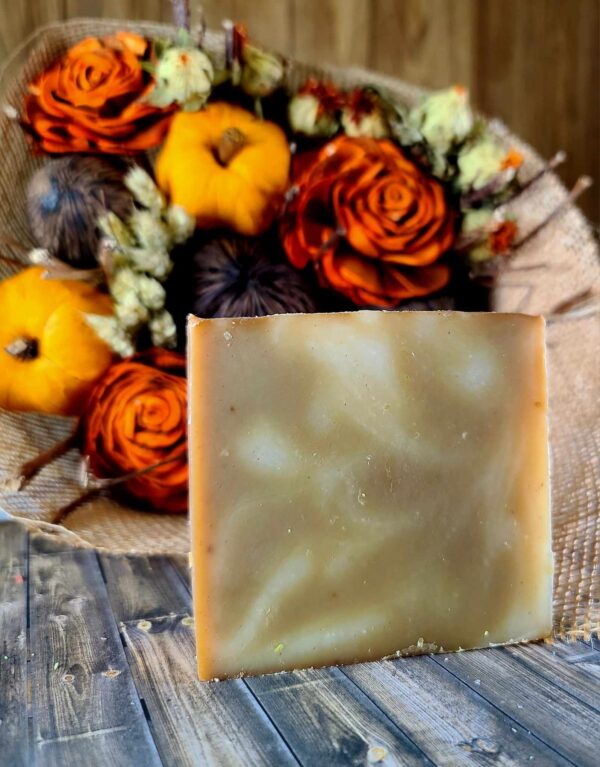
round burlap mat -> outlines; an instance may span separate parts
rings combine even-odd
[[[492,302],[497,311],[518,311],[547,315],[553,486],[552,492],[555,563],[555,629],[557,635],[584,636],[599,628],[600,581],[600,549],[598,507],[600,484],[600,318],[598,313],[554,315],[554,309],[586,290],[600,293],[600,266],[598,250],[587,222],[577,208],[572,205],[521,248],[508,271],[498,278]],[[81,493],[77,482],[79,457],[73,450],[42,470],[25,488],[17,492],[6,486],[0,497],[0,508],[37,530],[70,538],[76,545],[88,545],[116,552],[155,554],[185,553],[188,549],[188,522],[181,516],[137,512],[107,498],[98,498],[72,511],[60,525],[53,524],[57,512]],[[82,19],[45,27],[35,32],[0,71],[0,106],[19,110],[28,81],[75,42],[85,36],[105,34],[125,27],[150,35],[172,36],[173,27],[151,23]],[[29,176],[44,160],[33,156],[18,125],[3,111],[0,115],[0,232],[33,247],[25,210],[25,188]],[[74,424],[68,419],[0,412],[0,471],[5,477],[15,473],[20,464],[69,434]],[[548,174],[514,202],[522,232],[529,232],[566,198],[566,191],[555,175]],[[401,101],[413,104],[421,91],[402,82],[360,70],[328,69],[326,75],[340,84],[375,83],[387,89]],[[495,122],[493,128],[506,144],[517,147],[525,157],[522,178],[532,177],[544,164],[532,149]],[[324,74],[317,68],[294,63],[291,73],[292,84],[302,82],[309,73]],[[213,52],[223,52],[223,36],[208,32],[206,43]],[[3,254],[19,258],[23,254],[4,245]],[[0,264],[0,277],[10,273],[10,268]]]

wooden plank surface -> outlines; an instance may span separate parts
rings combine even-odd
[[[469,86],[478,107],[490,115],[497,115],[548,158],[560,147],[566,150],[570,158],[560,173],[569,185],[581,174],[591,174],[598,182],[582,199],[581,206],[594,223],[600,223],[600,3],[596,0],[426,0],[206,0],[192,5],[194,19],[202,5],[208,23],[216,27],[225,16],[243,21],[257,39],[292,56],[317,63],[368,66],[426,87],[440,87],[457,81]],[[139,19],[171,20],[171,0],[0,0],[0,62],[35,26],[50,21],[84,15]]]
[[[513,766],[531,763],[548,767],[570,763],[542,742],[529,730],[519,725],[502,711],[482,698],[476,690],[469,688],[428,656],[344,667],[344,673],[365,691],[376,704],[392,719],[403,722],[407,732],[413,740],[436,764],[451,767],[491,761],[494,765]]]
[[[511,656],[509,650],[499,649],[492,652],[465,652],[432,657],[435,662],[441,665],[490,703],[504,712],[523,728],[535,732],[537,737],[564,757],[580,767],[597,767],[600,744],[600,714],[578,699],[579,690],[567,692],[552,680],[533,672]]]
[[[95,553],[86,549],[51,553],[38,553],[33,542],[29,560],[30,656],[30,674],[32,689],[32,718],[36,762],[45,765],[68,766],[129,764],[133,754],[144,767],[159,766],[160,761],[127,663]]]
[[[20,526],[0,523],[0,762],[13,767],[21,767],[29,763],[29,746],[27,676],[27,535]]]
[[[339,767],[381,762],[386,765],[433,765],[430,761],[395,722],[337,668],[326,668],[246,678],[247,684],[284,737],[302,764],[327,765]]]
[[[596,767],[600,750],[600,652],[596,644],[582,642],[531,645],[294,672],[215,683],[197,681],[188,571],[183,559],[101,556],[36,536],[27,551],[25,532],[14,523],[0,524],[0,766],[104,765],[133,767],[161,765],[303,765],[307,767],[353,765],[470,765],[511,767],[521,765]]]
[[[209,684],[199,682],[196,674],[195,651],[190,593],[172,565],[157,558],[125,558],[102,556],[101,561],[114,614],[119,622],[127,654],[139,693],[144,703],[158,750],[165,765],[262,765],[296,765],[296,760],[241,680]]]

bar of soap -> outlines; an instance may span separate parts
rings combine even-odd
[[[523,315],[362,311],[342,314],[284,315],[251,319],[189,319],[190,490],[194,604],[199,676],[208,679],[352,662],[427,651],[448,651],[544,638],[551,632],[552,561],[549,491],[544,319]]]

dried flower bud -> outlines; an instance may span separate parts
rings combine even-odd
[[[467,242],[472,241],[471,247],[467,249],[469,261],[473,264],[484,262],[499,256],[504,256],[510,253],[518,232],[516,223],[512,220],[489,208],[481,208],[466,212],[463,218],[461,230],[461,237]]]
[[[102,233],[119,247],[124,248],[133,247],[135,244],[135,240],[131,232],[125,223],[117,216],[114,213],[110,212],[98,218],[98,226]]]
[[[166,221],[174,243],[181,244],[190,238],[196,227],[196,221],[194,217],[189,214],[183,207],[176,205],[170,205],[166,212]]]
[[[136,165],[129,170],[124,179],[125,186],[129,189],[138,203],[149,210],[160,212],[166,205],[164,196],[149,174],[144,169]]]
[[[137,296],[138,281],[140,277],[138,273],[129,268],[124,268],[117,271],[110,284],[110,291],[113,298],[116,303],[126,303],[133,296]]]
[[[445,154],[455,145],[464,141],[474,128],[474,118],[469,102],[469,96],[466,88],[457,85],[450,88],[435,92],[425,98],[421,104],[411,110],[408,114],[408,121],[411,127],[419,132],[422,138],[432,149],[434,153]]]
[[[131,228],[141,246],[150,250],[164,251],[168,249],[171,243],[171,236],[167,227],[158,216],[151,211],[147,210],[135,210],[130,217],[129,222]]]
[[[136,294],[127,294],[120,303],[114,303],[114,314],[121,326],[128,331],[135,331],[148,322],[150,315],[149,311],[141,302]]]
[[[522,163],[522,156],[514,150],[506,151],[494,136],[488,133],[475,143],[465,146],[458,156],[458,171],[457,186],[461,191],[476,190],[489,187],[489,194],[498,193],[512,181]]]
[[[99,337],[107,343],[118,356],[127,357],[131,355],[135,352],[135,347],[130,337],[115,317],[90,314],[86,314],[85,318],[88,324],[92,327]]]
[[[243,91],[253,97],[262,98],[271,94],[282,84],[285,71],[283,59],[277,55],[251,44],[247,43],[243,45],[241,56],[242,63],[240,85]]]
[[[139,271],[142,271],[159,280],[164,281],[168,276],[172,268],[172,262],[168,252],[159,250],[151,250],[140,248],[131,248],[127,250],[127,263]]]
[[[197,48],[189,47],[170,47],[165,50],[159,59],[155,72],[156,85],[150,94],[149,101],[152,105],[163,108],[175,103],[181,105],[185,111],[194,111],[199,109],[204,105],[210,94],[214,75],[213,65],[207,54]]]
[[[290,125],[295,132],[315,137],[317,136],[326,137],[332,136],[339,128],[339,121],[338,116],[343,100],[342,96],[335,86],[315,80],[311,78],[303,87],[290,101],[288,107],[288,117]]]
[[[379,99],[375,93],[366,89],[357,88],[349,94],[341,114],[341,124],[346,135],[353,137],[368,137],[380,139],[390,135],[390,127]]]
[[[139,276],[137,287],[137,295],[144,306],[153,311],[157,311],[163,308],[165,303],[166,295],[165,289],[157,280],[145,275]]]
[[[152,318],[149,323],[149,328],[153,345],[158,347],[175,348],[177,339],[177,330],[173,319],[169,312],[164,310]]]

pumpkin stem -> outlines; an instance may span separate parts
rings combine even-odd
[[[217,159],[222,166],[227,166],[239,152],[247,144],[247,138],[243,132],[237,128],[231,127],[223,131],[216,149]]]
[[[36,358],[39,352],[39,345],[37,339],[22,337],[18,337],[4,348],[5,351],[16,359],[23,361],[30,361]]]

